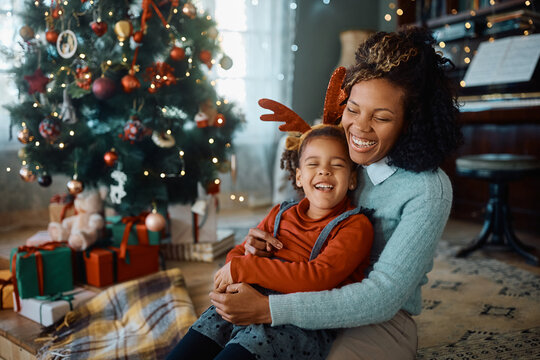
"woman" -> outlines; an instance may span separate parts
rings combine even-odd
[[[410,28],[396,33],[376,33],[360,46],[356,54],[356,64],[348,70],[344,85],[348,97],[341,121],[347,136],[349,154],[352,160],[363,167],[359,170],[358,204],[375,210],[373,221],[375,235],[370,260],[371,266],[364,281],[329,291],[263,296],[246,284],[230,284],[227,294],[211,293],[211,300],[217,311],[224,319],[236,324],[265,323],[275,325],[290,324],[309,329],[343,328],[330,353],[328,359],[412,359],[416,357],[417,332],[415,323],[411,316],[421,312],[421,286],[427,282],[426,274],[432,269],[435,248],[448,218],[452,200],[452,189],[448,178],[439,167],[446,156],[456,149],[461,140],[461,135],[456,123],[457,108],[453,91],[445,74],[445,67],[451,64],[449,60],[436,53],[433,48],[435,41],[429,32],[418,28]],[[251,229],[247,237],[246,252],[260,256],[271,256],[270,248],[279,246],[277,239],[257,229]]]

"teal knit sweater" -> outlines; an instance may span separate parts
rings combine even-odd
[[[354,327],[387,321],[402,309],[413,315],[419,314],[421,310],[421,286],[427,282],[427,274],[432,268],[435,249],[448,218],[452,201],[452,190],[450,181],[443,171],[415,173],[400,169],[378,185],[373,185],[364,168],[359,171],[358,205],[374,209],[373,223],[375,232],[373,246],[370,258],[371,267],[367,271],[368,275],[362,282],[327,291],[298,293],[270,296],[269,300],[273,326],[291,324],[307,329],[321,329]]]

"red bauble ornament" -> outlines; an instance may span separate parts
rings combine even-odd
[[[97,22],[92,22],[90,25],[95,34],[99,37],[100,37],[106,33],[108,29],[108,26],[106,22],[100,21],[99,22],[95,21]]]
[[[31,75],[25,75],[24,78],[28,83],[29,85],[28,94],[32,94],[36,92],[45,93],[45,88],[50,79],[49,78],[44,76],[41,69],[39,68]]]
[[[133,34],[133,40],[138,43],[142,43],[144,34],[143,33],[142,31],[138,31]]]
[[[38,180],[39,185],[43,187],[47,187],[51,185],[52,181],[52,180],[51,176],[47,174],[42,174],[44,175],[39,176],[37,180]]]
[[[52,118],[45,118],[40,122],[39,127],[39,131],[42,137],[46,140],[52,143],[57,139],[61,132],[60,127],[60,122],[55,120]]]
[[[185,3],[182,9],[182,12],[187,16],[192,19],[194,19],[196,16],[197,11],[196,7],[192,4],[188,2],[186,3]]]
[[[212,65],[211,59],[212,61],[212,55],[210,51],[206,50],[202,50],[199,54],[199,59],[208,66],[209,69],[211,69],[213,64]]]
[[[162,214],[151,212],[153,213],[148,214],[145,219],[145,224],[148,230],[156,232],[162,231],[165,227],[166,223],[166,221]]]
[[[137,89],[141,86],[140,82],[134,75],[130,74],[124,76],[121,80],[122,87],[124,92],[129,93]]]
[[[61,9],[60,7],[56,7],[52,12],[52,14],[51,14],[54,19],[58,19],[60,17],[61,13]]]
[[[175,46],[171,49],[170,54],[170,56],[172,60],[176,61],[180,61],[184,59],[185,57],[185,51],[184,49],[180,47]]]
[[[101,77],[96,79],[92,85],[92,90],[94,94],[98,99],[103,100],[110,98],[114,93],[116,89],[116,85],[115,85],[114,81],[109,78],[105,77]]]
[[[207,189],[206,190],[207,194],[218,194],[220,191],[220,184],[215,182],[212,182],[207,185]]]
[[[226,119],[224,115],[220,113],[218,113],[215,120],[214,126],[217,127],[223,127],[225,125],[226,121]]]
[[[57,45],[56,44],[59,34],[57,31],[51,28],[46,33],[46,40],[51,44]]]
[[[104,154],[104,161],[107,166],[111,167],[115,164],[118,159],[118,154],[113,150],[109,151]]]

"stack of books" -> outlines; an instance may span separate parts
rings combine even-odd
[[[161,252],[164,258],[169,260],[186,261],[192,261],[211,262],[220,256],[224,254],[234,247],[235,241],[234,232],[229,229],[217,229],[217,241],[210,242],[176,243],[174,244],[170,243],[161,245]]]

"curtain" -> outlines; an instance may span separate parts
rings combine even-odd
[[[277,124],[261,122],[259,116],[267,111],[259,107],[257,101],[261,98],[270,98],[289,106],[292,101],[292,84],[294,68],[296,2],[289,0],[202,0],[198,3],[216,20],[223,50],[233,59],[234,65],[230,70],[224,70],[219,67],[216,71],[218,93],[237,103],[244,112],[246,120],[244,128],[235,135],[234,144],[238,167],[238,176],[235,182],[223,175],[221,190],[223,194],[243,195],[251,206],[270,203],[273,183],[273,166],[276,156],[276,146],[282,134],[277,130]]]

